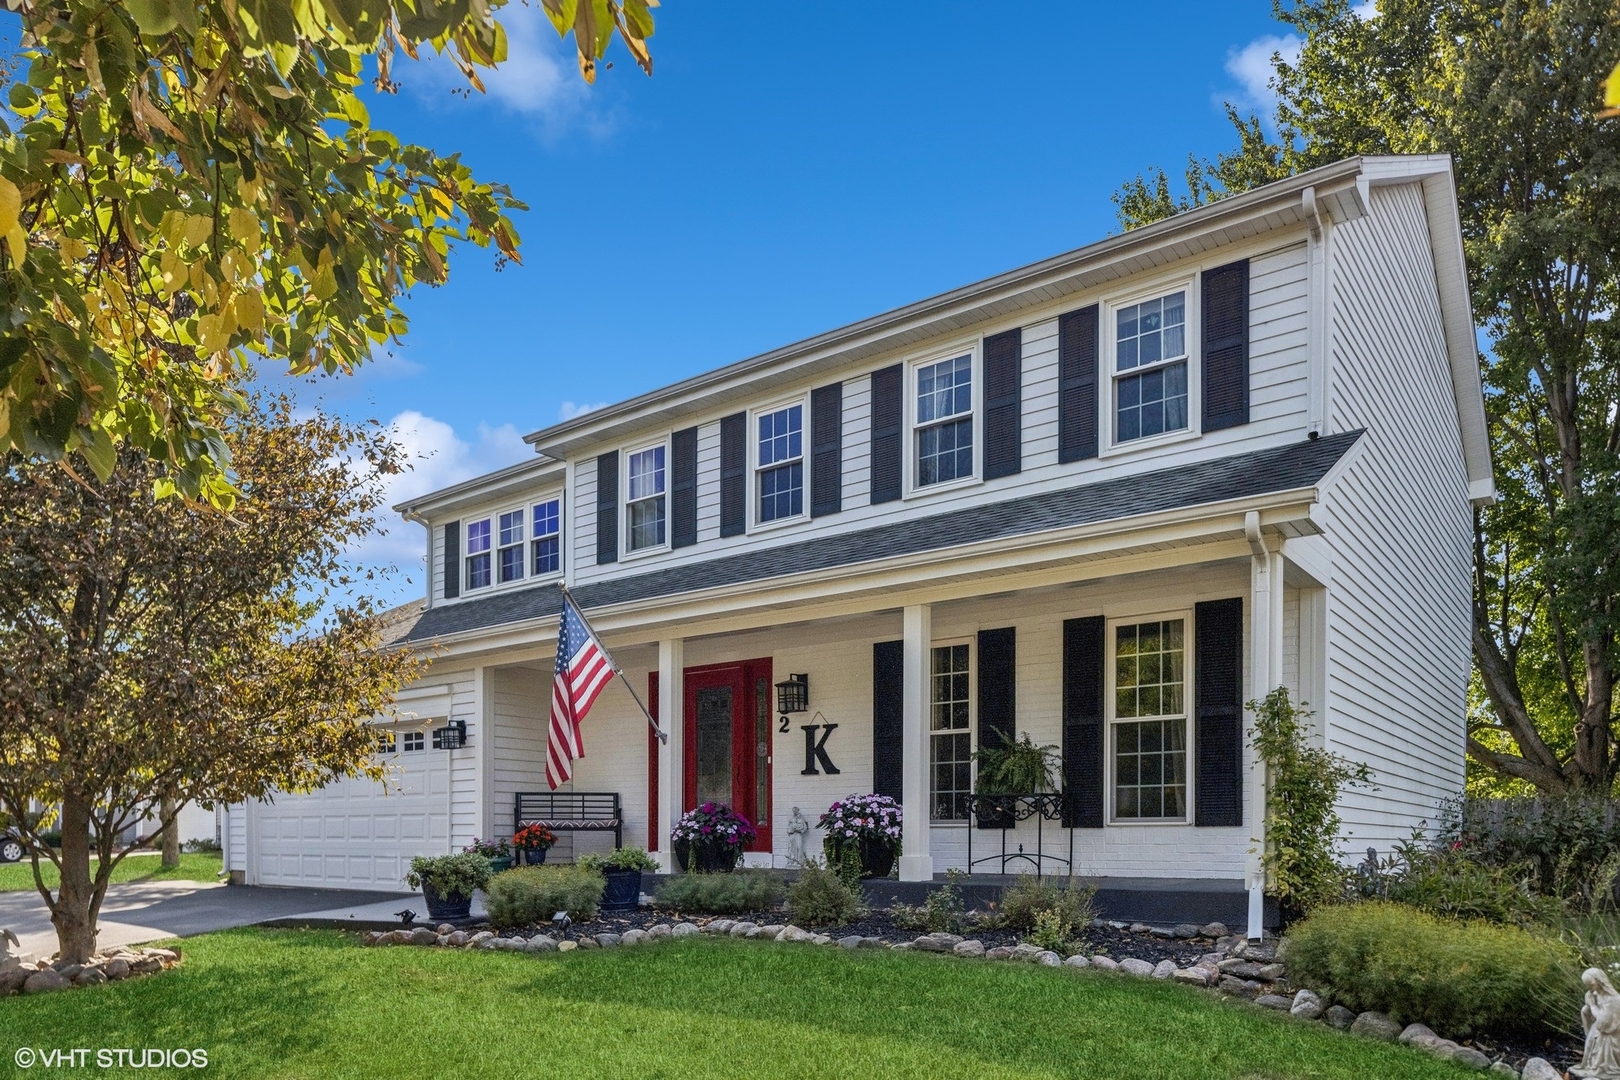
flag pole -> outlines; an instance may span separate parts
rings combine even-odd
[[[625,675],[610,651],[602,644],[602,651],[607,657],[615,675],[621,680],[646,718],[650,726],[662,744],[668,744],[668,734],[660,728],[634,687]],[[600,639],[566,586],[559,583],[565,602],[573,606],[581,621],[600,645]]]

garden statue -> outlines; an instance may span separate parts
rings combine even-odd
[[[788,863],[790,867],[803,867],[805,863],[805,844],[810,825],[808,821],[803,815],[799,807],[794,805],[788,827]]]
[[[1620,994],[1602,969],[1590,968],[1583,973],[1582,980],[1587,989],[1581,1015],[1585,1033],[1585,1046],[1581,1062],[1570,1070],[1570,1076],[1596,1080],[1620,1080]]]
[[[20,948],[20,941],[13,931],[4,928],[0,933],[0,971],[8,971],[20,965],[21,958],[12,954],[10,950],[14,948]]]

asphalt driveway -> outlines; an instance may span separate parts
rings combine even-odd
[[[225,884],[178,881],[147,881],[109,885],[99,922],[99,944],[102,948],[190,935],[312,913],[384,903],[409,895],[353,890],[231,886]],[[35,891],[0,892],[0,928],[12,929],[21,941],[20,951],[47,957],[56,951],[56,935],[44,902]]]

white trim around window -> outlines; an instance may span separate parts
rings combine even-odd
[[[491,515],[463,522],[462,553],[463,593],[490,588],[494,583],[494,517]]]
[[[670,445],[667,437],[657,442],[640,445],[622,454],[620,467],[621,515],[621,559],[634,559],[670,549]],[[632,480],[638,482],[632,491]]]
[[[1183,825],[1191,823],[1194,793],[1192,611],[1175,610],[1107,619],[1105,635],[1105,776],[1106,821],[1110,825]],[[1150,647],[1122,665],[1119,650],[1121,635],[1134,631],[1138,650],[1144,643]],[[1122,688],[1119,678],[1128,666],[1137,674],[1131,684]],[[1166,813],[1167,803],[1180,802],[1179,813]]]
[[[979,483],[983,436],[983,384],[982,339],[974,338],[905,363],[904,411],[903,494],[905,498]],[[969,445],[960,445],[964,435]],[[965,377],[968,385],[960,386]]]
[[[534,579],[547,579],[562,576],[564,552],[563,534],[565,519],[563,494],[559,492],[549,498],[543,497],[534,500],[529,504],[530,530],[528,569]]]
[[[524,506],[499,511],[494,516],[494,584],[505,585],[522,581],[527,575],[527,561],[528,511]]]
[[[1201,300],[1198,274],[1163,279],[1101,300],[1100,341],[1104,387],[1099,395],[1103,421],[1102,457],[1197,438],[1201,433]],[[1132,309],[1173,298],[1181,295],[1181,348],[1175,351],[1174,330],[1157,329],[1144,337],[1139,329],[1136,335],[1121,335],[1121,316],[1130,317]],[[1141,390],[1145,381],[1168,384],[1152,398],[1157,403],[1184,397],[1184,420],[1179,426],[1165,427],[1163,403],[1155,413],[1138,404],[1129,423],[1122,422],[1121,394]],[[1151,433],[1142,436],[1123,429],[1144,422]],[[1121,355],[1122,338],[1127,355]],[[1166,345],[1175,355],[1164,353]],[[1184,388],[1175,384],[1184,379]]]
[[[805,393],[748,411],[748,532],[770,530],[808,519],[809,513],[809,394]]]

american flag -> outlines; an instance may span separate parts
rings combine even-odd
[[[569,598],[565,596],[559,629],[548,740],[547,778],[550,788],[555,789],[570,779],[572,760],[585,756],[579,726],[597,698],[615,673],[615,666]]]

